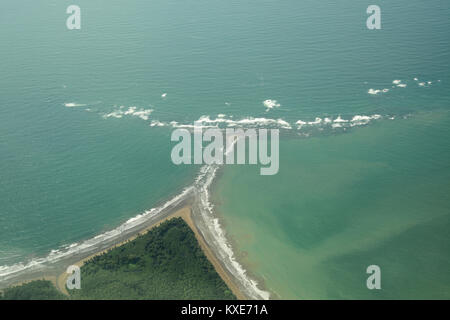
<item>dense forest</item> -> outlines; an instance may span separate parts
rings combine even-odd
[[[235,299],[235,297],[217,273],[201,249],[193,232],[182,218],[175,218],[164,222],[159,226],[123,245],[112,249],[105,253],[94,257],[85,263],[81,269],[81,290],[71,290],[69,299]],[[4,299],[61,299],[60,295],[51,282],[45,281],[35,281],[28,284],[6,290]]]
[[[67,297],[58,291],[55,287],[50,281],[44,280],[36,280],[21,285],[5,289],[3,293],[0,293],[0,300],[57,300],[66,299]]]

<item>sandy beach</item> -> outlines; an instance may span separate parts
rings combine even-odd
[[[223,267],[210,248],[207,244],[203,237],[199,232],[191,216],[191,207],[187,205],[175,211],[169,215],[158,221],[121,242],[111,247],[93,254],[73,264],[80,267],[87,261],[95,256],[102,254],[113,248],[120,246],[135,239],[140,234],[144,234],[153,228],[160,225],[163,222],[172,218],[181,217],[188,225],[194,233],[197,240],[202,250],[208,259],[213,265],[216,271],[233,293],[239,300],[246,300],[247,298],[234,282],[232,277]],[[48,280],[52,281],[60,291],[67,295],[70,293],[68,293],[65,285],[68,275],[67,273],[63,273],[56,278],[54,277],[45,278]]]

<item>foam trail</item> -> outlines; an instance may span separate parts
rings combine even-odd
[[[223,128],[230,127],[228,128],[241,127],[243,128],[248,127],[267,127],[283,129],[289,130],[293,128],[288,122],[280,118],[276,119],[260,117],[255,118],[253,117],[244,118],[240,120],[235,120],[227,118],[225,114],[220,114],[214,119],[207,115],[202,116],[192,124],[181,124],[177,121],[163,122],[156,120],[152,121],[150,124],[151,127],[160,127],[167,126],[175,128],[184,128],[188,129],[201,128]]]
[[[141,118],[143,120],[148,120],[150,115],[155,110],[151,109],[144,109],[142,108],[138,110],[137,107],[133,106],[132,107],[128,107],[128,109],[125,109],[125,106],[120,106],[120,108],[109,113],[103,115],[103,118],[121,118],[124,116],[132,116]]]
[[[314,121],[307,121],[299,120],[296,122],[298,131],[306,127],[316,127],[320,128],[331,127],[332,129],[341,128],[360,126],[366,125],[375,120],[379,120],[383,116],[376,114],[368,116],[366,115],[354,115],[350,120],[344,119],[340,116],[333,120],[327,117],[323,119],[318,117],[316,117]]]

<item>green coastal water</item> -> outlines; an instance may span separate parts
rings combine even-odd
[[[264,279],[267,287],[284,298],[320,299],[425,298],[448,298],[450,281],[449,264],[449,182],[450,174],[448,163],[441,160],[450,157],[450,147],[448,143],[450,112],[444,111],[431,114],[421,114],[409,119],[375,125],[347,134],[325,137],[285,140],[280,147],[280,173],[274,177],[258,176],[258,171],[242,167],[226,168],[215,193],[218,210],[224,213],[227,229],[244,256],[243,262],[260,277]],[[382,291],[371,291],[366,288],[366,268],[372,264],[380,266],[382,273]]]
[[[140,213],[162,203],[192,183],[199,168],[172,165],[170,135],[176,125],[191,124],[202,116],[233,121],[249,120],[264,126],[268,119],[283,119],[291,128],[281,127],[280,172],[274,177],[261,177],[257,167],[224,167],[213,188],[213,198],[224,225],[245,265],[267,288],[286,298],[449,298],[449,241],[448,230],[450,205],[448,180],[450,83],[449,69],[448,6],[446,1],[376,1],[382,10],[382,30],[370,31],[365,28],[366,8],[373,2],[292,0],[224,1],[199,0],[111,1],[3,0],[0,13],[0,277],[30,260],[45,257],[51,252],[108,231]],[[382,291],[370,291],[365,288],[365,267],[377,263],[382,269]],[[79,4],[82,14],[82,30],[66,30],[67,6]],[[319,116],[321,123],[296,126],[296,121],[315,122]],[[266,100],[277,100],[272,109],[262,104]],[[350,122],[357,115],[369,120]]]

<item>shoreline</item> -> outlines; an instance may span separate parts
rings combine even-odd
[[[190,205],[185,205],[169,214],[165,217],[157,221],[136,233],[133,234],[128,238],[108,248],[99,251],[87,257],[80,260],[72,264],[80,267],[87,261],[94,257],[105,253],[113,248],[119,247],[124,244],[135,239],[140,234],[144,234],[165,221],[178,217],[183,219],[194,233],[200,247],[203,252],[221,278],[236,297],[239,300],[246,300],[248,299],[245,294],[241,291],[234,281],[232,276],[226,271],[212,250],[208,245],[203,237],[200,233],[192,217],[192,209]],[[44,277],[44,279],[49,280],[54,284],[59,291],[68,296],[69,294],[65,286],[66,280],[68,276],[67,272],[64,272],[58,276]]]
[[[247,262],[243,256],[247,253],[241,250],[236,239],[227,232],[227,241],[234,254],[236,260],[242,267],[245,271],[248,277],[253,280],[257,282],[258,288],[270,294],[270,300],[280,300],[281,298],[277,293],[273,291],[268,287],[264,278],[259,276],[252,271],[252,266]],[[227,221],[224,213],[217,209],[217,206],[221,203],[219,199],[219,202],[215,202],[215,206],[214,211],[216,217],[221,225],[222,229],[227,230]],[[214,188],[217,188],[218,182],[223,171],[219,170],[216,175],[216,180],[215,178],[210,187],[211,195],[211,201],[213,202],[218,199],[213,199]]]
[[[47,256],[37,261],[28,262],[25,266],[19,265],[19,271],[11,272],[9,278],[4,278],[4,288],[39,279],[51,280],[60,292],[68,294],[65,287],[66,271],[68,266],[73,265],[81,266],[89,259],[136,238],[140,234],[145,233],[162,222],[174,217],[181,217],[186,222],[193,232],[203,252],[211,263],[216,271],[238,300],[269,300],[273,294],[265,288],[261,290],[260,286],[265,282],[251,277],[252,273],[241,263],[235,253],[235,248],[226,236],[226,232],[221,226],[220,218],[213,211],[213,206],[210,202],[210,190],[216,182],[216,174],[220,174],[219,168],[215,166],[203,166],[193,184],[165,202],[130,219],[113,229],[96,236],[68,246],[63,250],[54,250]]]

